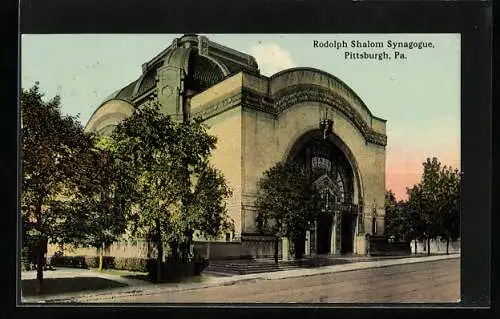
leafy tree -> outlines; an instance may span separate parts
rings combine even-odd
[[[386,209],[385,225],[386,235],[393,236],[397,240],[410,241],[415,240],[414,245],[414,250],[417,254],[417,240],[422,237],[423,229],[422,219],[421,217],[420,208],[415,206],[415,193],[412,193],[418,189],[407,189],[409,196],[409,200],[405,201],[401,200],[397,202],[394,193],[390,190],[385,193],[386,199],[385,205]]]
[[[132,173],[127,171],[127,166],[122,164],[118,159],[113,141],[109,137],[101,136],[95,136],[93,146],[81,161],[85,161],[87,168],[85,178],[80,182],[84,186],[71,203],[76,208],[72,218],[66,221],[70,223],[77,223],[83,226],[79,228],[80,244],[97,248],[101,248],[100,271],[102,266],[102,258],[103,250],[117,240],[126,231],[126,219],[132,209],[133,200],[135,196]],[[73,232],[72,236],[76,236],[78,232]]]
[[[259,231],[272,234],[276,236],[275,245],[275,262],[278,262],[278,243],[279,237],[287,237],[294,243],[303,242],[306,230],[310,228],[310,223],[314,220],[319,209],[318,194],[309,181],[307,174],[303,168],[297,165],[280,162],[265,172],[258,184],[258,192],[256,201],[257,215],[256,223]],[[301,251],[295,250],[297,258],[301,258]]]
[[[418,211],[421,223],[420,233],[420,237],[426,239],[427,243],[427,251],[430,255],[430,239],[440,236],[446,238],[448,245],[450,239],[456,239],[459,234],[459,212],[460,186],[459,171],[446,166],[442,167],[441,163],[435,157],[431,159],[429,158],[423,163],[424,169],[421,182],[413,187],[409,192],[410,197],[409,202],[410,206],[414,211]]]
[[[460,204],[460,174],[458,170],[450,167],[444,166],[440,173],[440,177],[441,181],[440,186],[440,194],[439,199],[440,203],[439,216],[439,229],[438,233],[441,239],[445,240],[447,244],[446,251],[447,255],[449,252],[449,246],[450,240],[457,240],[460,236],[460,212],[459,208]]]
[[[401,224],[401,217],[397,208],[397,202],[394,193],[390,190],[386,190],[385,195],[385,233],[389,236],[394,236],[397,241],[401,237],[401,232],[399,228]]]
[[[423,164],[424,168],[421,184],[421,197],[422,215],[425,227],[425,236],[427,240],[427,249],[429,255],[430,253],[430,239],[437,238],[439,231],[439,204],[439,195],[441,163],[435,158],[432,159],[428,158]]]
[[[162,114],[157,104],[152,106],[139,109],[130,117],[119,124],[112,135],[118,156],[129,172],[133,172],[133,181],[135,192],[134,204],[138,208],[129,215],[132,227],[132,234],[152,239],[155,243],[158,250],[158,279],[161,278],[161,265],[164,256],[163,244],[168,243],[173,259],[188,257],[193,234],[195,230],[210,235],[217,236],[227,225],[227,215],[223,201],[230,193],[222,174],[209,166],[208,161],[211,151],[215,148],[216,138],[208,134],[200,119],[183,123],[176,123],[167,115]]]
[[[180,205],[182,189],[180,174],[179,157],[174,157],[180,153],[177,141],[180,139],[174,124],[169,117],[162,115],[157,108],[144,108],[136,110],[133,115],[122,122],[115,128],[112,137],[115,141],[118,154],[130,171],[134,172],[134,180],[136,195],[136,204],[137,210],[132,213],[130,217],[133,226],[132,234],[152,239],[155,243],[157,248],[158,272],[159,280],[161,275],[161,264],[163,260],[163,243],[173,233],[172,216]]]
[[[79,164],[79,159],[83,157],[92,144],[92,139],[83,133],[83,128],[76,117],[61,114],[60,106],[60,97],[56,96],[48,101],[43,101],[43,95],[39,89],[38,82],[28,90],[22,89],[20,100],[21,112],[21,149],[22,179],[21,212],[24,219],[30,221],[24,225],[30,228],[25,231],[36,244],[37,265],[38,293],[42,293],[43,279],[43,268],[44,254],[49,240],[55,242],[61,241],[60,233],[71,233],[73,229],[62,229],[69,225],[65,220],[71,211],[67,203],[80,189],[80,180],[85,174],[85,167]]]
[[[230,197],[232,193],[226,182],[222,173],[212,166],[205,164],[203,169],[199,173],[193,174],[193,178],[190,179],[191,185],[191,190],[188,194],[178,221],[182,230],[180,233],[184,236],[181,241],[185,244],[183,251],[185,256],[192,245],[194,231],[198,230],[200,235],[207,238],[216,238],[220,236],[223,231],[229,230],[234,231],[234,223],[227,214],[226,199]]]
[[[409,227],[406,212],[403,207],[404,203],[403,201],[397,202],[395,195],[391,190],[385,191],[385,209],[386,213],[385,218],[385,231],[388,236],[392,236],[396,240],[406,240],[408,236],[408,231]]]
[[[209,157],[216,144],[216,138],[208,134],[200,118],[191,121],[187,120],[181,123],[176,123],[177,135],[183,138],[177,141],[180,152],[173,160],[178,160],[179,167],[177,167],[181,184],[181,204],[172,217],[173,230],[169,239],[170,250],[174,259],[189,260],[192,256],[192,249],[193,235],[195,231],[208,238],[217,238],[225,231],[234,229],[233,223],[227,215],[226,200],[232,193],[228,186],[222,173],[209,164]]]

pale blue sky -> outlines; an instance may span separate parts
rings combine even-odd
[[[298,66],[319,68],[338,77],[353,89],[376,116],[386,119],[388,140],[387,153],[387,182],[401,197],[402,185],[394,180],[407,175],[405,184],[412,184],[416,174],[420,174],[420,164],[428,156],[437,156],[443,163],[459,167],[460,131],[460,36],[456,34],[394,34],[372,35],[340,34],[320,35],[292,34],[280,35],[258,34],[252,35],[206,34],[210,40],[255,56],[263,74],[270,75],[285,68]],[[39,80],[41,89],[49,98],[60,93],[63,112],[71,114],[80,114],[82,125],[86,123],[92,113],[108,95],[139,77],[141,73],[141,65],[171,44],[172,40],[181,34],[149,35],[23,35],[21,46],[21,87],[26,88]],[[353,49],[313,48],[313,40],[323,41],[327,40],[416,41],[432,41],[436,48],[419,50],[401,49],[407,56],[406,60],[365,61],[344,59],[344,51],[361,52],[365,49]],[[366,49],[366,52],[394,51],[386,48],[381,49]]]

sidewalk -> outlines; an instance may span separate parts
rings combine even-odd
[[[75,268],[60,268],[54,271],[50,270],[46,270],[43,274],[45,279],[48,278],[65,278],[84,277],[89,276],[101,278],[123,283],[129,286],[136,286],[153,285],[146,281],[119,276],[96,271],[96,270],[81,269]],[[36,279],[36,271],[22,271],[21,274],[21,279],[23,280]]]
[[[205,277],[206,282],[196,283],[149,284],[147,285],[138,285],[122,288],[100,291],[95,291],[91,293],[82,293],[68,294],[56,296],[49,296],[38,298],[23,298],[23,302],[32,303],[42,302],[51,303],[90,303],[101,300],[109,300],[111,303],[114,298],[127,296],[148,295],[152,295],[167,292],[184,291],[236,284],[236,283],[261,280],[270,280],[309,276],[373,268],[385,267],[389,266],[425,262],[430,262],[440,260],[460,258],[460,254],[451,254],[449,255],[444,255],[424,257],[406,257],[402,258],[371,261],[367,261],[329,266],[309,269],[296,269],[283,271],[243,275],[239,275],[228,277]]]

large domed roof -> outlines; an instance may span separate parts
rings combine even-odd
[[[186,75],[185,82],[185,88],[194,94],[202,91],[216,84],[221,81],[226,77],[241,71],[257,74],[259,73],[258,66],[255,59],[250,55],[234,50],[211,41],[204,36],[190,35],[184,35],[183,37],[174,39],[171,45],[152,59],[142,65],[142,73],[140,77],[107,97],[103,103],[113,99],[125,100],[134,104],[143,98],[146,93],[148,93],[155,88],[157,76],[157,69],[165,65],[172,65],[183,69]]]

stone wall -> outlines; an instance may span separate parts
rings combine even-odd
[[[255,238],[247,237],[242,241],[243,247],[253,256],[256,258],[274,258],[275,246],[274,238],[265,238],[260,236]],[[278,247],[278,255],[280,259],[282,255],[282,240],[279,240]]]
[[[361,255],[366,255],[367,253],[367,246],[366,237],[363,235],[359,235],[354,238],[355,242],[354,248],[354,254]]]
[[[153,252],[154,248],[149,246],[146,242],[141,241],[135,244],[124,242],[113,244],[104,250],[104,255],[108,256],[130,258],[149,258]],[[71,245],[58,246],[60,245],[48,244],[47,255],[48,257],[53,256],[57,251],[62,251],[64,256],[99,256],[100,252],[97,248],[87,247],[75,247]]]
[[[203,256],[210,260],[223,260],[234,259],[249,258],[251,255],[250,251],[240,242],[195,242],[194,247],[199,255]]]
[[[370,256],[384,256],[407,255],[411,254],[410,242],[397,242],[389,241],[386,236],[376,236],[366,235],[367,241],[367,251]]]

